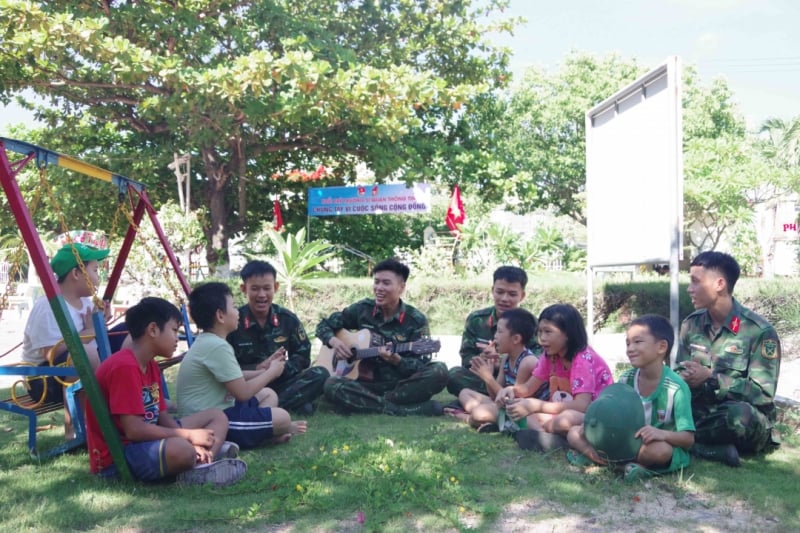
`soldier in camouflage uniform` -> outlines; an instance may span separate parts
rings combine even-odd
[[[340,413],[382,413],[394,415],[442,415],[442,406],[430,398],[445,388],[447,380],[447,369],[443,363],[430,361],[430,354],[396,353],[388,348],[379,350],[380,357],[359,361],[359,377],[354,380],[333,375],[325,382],[324,395]],[[417,309],[403,302],[401,298],[409,273],[407,266],[391,258],[378,264],[374,270],[374,299],[365,299],[353,304],[321,321],[316,330],[317,337],[333,350],[336,361],[352,359],[351,347],[334,335],[342,329],[353,330],[368,328],[373,335],[373,345],[396,344],[420,340],[430,336],[427,318]]]
[[[691,278],[688,292],[696,309],[682,323],[676,369],[691,388],[693,414],[696,426],[695,445],[690,451],[698,456],[736,466],[740,464],[739,453],[756,453],[778,443],[772,436],[772,428],[776,418],[774,399],[780,368],[781,347],[777,333],[767,320],[743,306],[733,298],[732,291],[741,271],[734,257],[718,252],[702,252],[692,261],[690,269]]]
[[[470,360],[474,357],[479,356],[492,361],[495,367],[495,379],[498,375],[500,354],[496,352],[493,341],[499,319],[504,311],[517,308],[525,296],[525,288],[528,280],[526,272],[520,268],[512,266],[501,266],[493,274],[492,296],[494,301],[493,306],[471,312],[467,317],[461,343],[460,354],[463,365],[450,368],[447,388],[450,393],[456,396],[464,389],[468,388],[487,395],[486,385],[482,379],[470,371]],[[526,346],[538,356],[542,351],[535,334]]]
[[[238,329],[226,338],[233,347],[240,366],[243,370],[266,369],[273,360],[286,359],[283,374],[267,385],[278,394],[280,407],[308,415],[314,412],[314,402],[322,393],[323,385],[329,374],[325,368],[315,366],[309,369],[311,345],[304,328],[294,313],[271,302],[279,287],[274,266],[264,261],[251,261],[241,270],[242,290],[249,302],[240,308]]]

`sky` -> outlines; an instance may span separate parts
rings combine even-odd
[[[635,59],[643,66],[655,68],[669,56],[679,55],[684,63],[697,67],[702,83],[709,83],[718,76],[725,79],[750,128],[756,130],[767,117],[787,119],[800,116],[800,34],[796,31],[800,17],[800,2],[793,0],[513,0],[503,15],[522,16],[528,20],[510,37],[505,35],[493,37],[494,42],[512,48],[511,68],[519,80],[526,67],[535,66],[556,70],[571,49],[602,55],[615,52],[625,58]],[[0,134],[6,134],[6,125],[32,119],[29,115],[15,106],[0,109]]]
[[[793,0],[512,0],[507,14],[525,17],[528,21],[517,29],[513,37],[502,36],[493,40],[513,49],[512,70],[518,80],[527,67],[536,66],[555,70],[572,49],[600,55],[615,52],[648,68],[656,68],[669,56],[678,55],[683,63],[695,66],[703,83],[708,85],[714,78],[724,78],[750,128],[757,129],[766,118],[773,117],[787,119],[800,116],[800,34],[797,29],[800,18],[800,2]]]

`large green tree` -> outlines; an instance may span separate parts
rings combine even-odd
[[[44,98],[55,111],[42,112],[50,132],[69,137],[77,125],[90,129],[108,124],[135,146],[151,145],[164,165],[175,151],[195,155],[194,205],[207,210],[207,250],[210,264],[226,262],[228,238],[237,231],[259,225],[272,196],[290,190],[300,193],[309,184],[281,179],[290,169],[315,169],[322,163],[328,170],[317,185],[340,184],[353,175],[356,164],[367,163],[380,181],[397,175],[407,180],[432,179],[448,169],[445,146],[458,142],[453,133],[471,99],[504,82],[508,55],[485,41],[488,30],[510,30],[514,21],[488,22],[488,15],[508,3],[503,0],[473,2],[393,0],[367,1],[311,0],[305,2],[209,0],[145,2],[99,1],[28,2],[19,0],[0,0],[0,26],[4,31],[0,65],[0,94],[4,98],[25,88]],[[170,172],[157,174],[162,182],[174,183]],[[300,194],[293,194],[286,199],[297,204]]]

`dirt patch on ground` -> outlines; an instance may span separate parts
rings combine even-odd
[[[717,533],[736,531],[779,532],[780,528],[777,519],[758,515],[743,501],[720,502],[709,496],[698,493],[674,494],[645,481],[632,497],[623,500],[615,496],[609,496],[602,507],[584,510],[567,509],[553,502],[538,497],[506,506],[494,522],[487,524],[481,516],[467,512],[461,513],[460,520],[462,528],[509,533],[538,533],[562,531],[580,531],[584,533],[596,533],[612,531],[651,533],[682,533],[686,532]],[[353,519],[339,521],[334,527],[321,527],[312,531],[320,533],[333,531],[351,533],[377,530],[367,523],[362,525]],[[431,530],[430,525],[410,517],[403,530],[409,532],[427,532]],[[285,524],[259,530],[274,533],[290,533],[296,530],[293,523]],[[444,533],[459,532],[455,527],[439,530]]]
[[[615,498],[608,500],[606,506],[582,513],[559,510],[551,504],[544,506],[526,503],[507,506],[493,530],[512,533],[566,531],[597,532],[616,531],[680,533],[690,531],[713,533],[745,530],[766,532],[779,530],[776,521],[756,515],[743,501],[722,505],[714,502],[708,497],[698,494],[687,494],[678,496],[650,487],[646,482],[631,500],[621,501]],[[542,519],[542,514],[551,516]]]

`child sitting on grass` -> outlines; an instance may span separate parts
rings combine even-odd
[[[567,447],[566,434],[571,427],[583,423],[584,413],[589,405],[605,387],[613,383],[613,376],[607,364],[588,344],[588,339],[582,316],[574,306],[567,304],[554,304],[544,309],[539,316],[538,325],[539,343],[544,351],[530,377],[526,380],[504,388],[497,394],[496,401],[499,407],[505,406],[508,416],[516,422],[524,418],[528,429],[515,432],[514,437],[521,448],[548,451]],[[531,397],[544,383],[550,383],[548,400]]]
[[[499,409],[493,399],[504,386],[515,384],[518,375],[529,376],[539,360],[527,347],[536,330],[536,318],[525,309],[517,308],[505,311],[498,321],[494,341],[494,349],[502,355],[499,366],[500,371],[496,379],[494,375],[494,365],[490,360],[479,357],[472,358],[469,371],[481,379],[485,385],[488,395],[469,388],[462,389],[459,394],[459,402],[463,409],[445,408],[444,412],[465,422],[483,432],[499,431],[498,423]]]
[[[688,466],[690,461],[688,450],[694,442],[694,425],[691,408],[691,395],[687,383],[666,365],[674,340],[674,332],[671,324],[666,318],[656,315],[644,315],[630,322],[626,335],[627,355],[633,367],[622,374],[618,382],[630,385],[638,393],[644,408],[643,426],[634,434],[634,438],[640,439],[641,445],[634,461],[625,465],[625,481],[631,481],[662,473],[672,472]],[[568,440],[573,449],[567,455],[569,462],[578,466],[587,466],[594,463],[604,465],[609,462],[587,440],[583,425],[571,428],[568,434]]]
[[[189,414],[210,408],[218,408],[223,410],[229,421],[228,439],[243,448],[252,448],[268,442],[279,443],[288,441],[292,435],[306,433],[306,421],[293,422],[288,412],[278,407],[278,395],[266,386],[282,374],[285,360],[274,360],[264,369],[243,371],[236,360],[233,347],[226,341],[226,337],[238,327],[239,312],[235,305],[230,287],[220,282],[210,282],[196,287],[189,296],[189,304],[191,317],[202,332],[198,335],[181,364],[176,383],[179,408],[179,412]]]
[[[174,305],[163,299],[147,297],[126,311],[125,322],[131,337],[131,346],[112,355],[98,366],[96,376],[103,397],[108,406],[113,422],[122,439],[126,460],[134,478],[143,481],[154,482],[176,477],[180,484],[202,484],[208,482],[218,486],[225,486],[236,482],[246,474],[246,464],[238,459],[227,457],[214,461],[220,455],[235,456],[236,447],[226,446],[227,452],[222,451],[229,423],[223,412],[216,409],[204,410],[176,421],[167,411],[164,394],[161,389],[161,373],[154,359],[156,355],[170,357],[177,347],[179,326],[182,322],[182,315]],[[118,472],[91,406],[87,405],[86,424],[90,466],[91,472],[106,478],[117,478]]]

